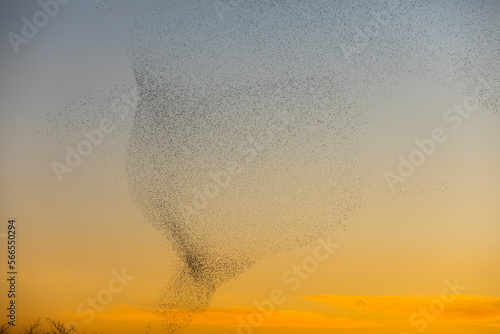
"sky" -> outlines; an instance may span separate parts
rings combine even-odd
[[[499,113],[500,74],[498,61],[500,5],[492,1],[452,5],[442,0],[428,6],[405,0],[385,24],[378,23],[379,33],[361,44],[358,33],[376,21],[369,12],[390,8],[387,1],[371,1],[365,6],[350,2],[304,1],[285,5],[280,2],[207,2],[72,1],[59,7],[58,12],[17,52],[7,37],[10,32],[21,34],[23,20],[42,10],[36,2],[5,1],[0,4],[0,214],[0,238],[7,233],[7,221],[14,218],[17,224],[18,291],[16,332],[37,319],[46,317],[75,323],[82,332],[140,333],[152,324],[151,332],[158,332],[159,299],[175,274],[178,261],[174,242],[157,231],[132,191],[127,168],[127,148],[140,110],[145,113],[148,89],[137,85],[138,72],[150,80],[161,69],[168,79],[191,88],[193,100],[210,92],[212,104],[234,128],[227,133],[211,125],[217,118],[192,123],[196,134],[182,142],[188,149],[201,145],[188,162],[175,161],[172,168],[193,170],[185,180],[203,185],[209,172],[218,170],[239,157],[233,150],[270,125],[266,110],[282,109],[273,98],[287,89],[286,85],[259,86],[261,82],[291,82],[285,105],[293,122],[272,141],[256,162],[245,164],[242,174],[211,204],[214,211],[198,217],[199,223],[191,228],[195,239],[222,244],[217,251],[261,255],[255,265],[219,287],[207,308],[182,329],[182,333],[479,333],[497,333],[500,326],[500,236]],[[275,253],[267,238],[289,242],[335,219],[329,188],[343,181],[342,160],[327,127],[311,122],[311,114],[325,121],[333,114],[339,115],[359,159],[355,172],[366,181],[357,194],[365,200],[344,222],[332,225],[334,249],[321,249],[330,235],[313,238],[310,244]],[[59,179],[53,161],[64,163],[68,147],[76,149],[86,132],[102,128],[102,119],[110,119],[114,127],[81,163]],[[436,130],[446,137],[403,182],[388,182],[387,171],[397,176],[401,157],[408,159]],[[447,112],[459,105],[463,110],[484,78],[491,85],[469,117]],[[129,99],[138,88],[141,104],[125,108],[127,114],[115,114],[115,102]],[[1,238],[2,270],[7,277],[6,238]],[[2,310],[8,306],[6,279],[0,282]],[[288,224],[278,237],[268,227],[283,221]],[[215,219],[226,233],[203,229]],[[179,191],[174,198],[185,204],[191,193]],[[162,309],[172,318],[181,308]],[[255,107],[264,110],[253,119],[249,112]],[[251,222],[255,214],[262,222],[258,229]],[[258,311],[264,305],[272,305],[273,311]],[[99,304],[94,308],[88,303],[93,297]],[[357,111],[365,118],[350,118]],[[346,57],[347,47],[357,50]]]

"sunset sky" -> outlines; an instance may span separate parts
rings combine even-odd
[[[418,78],[412,78],[386,102],[360,101],[371,111],[361,150],[371,184],[366,193],[368,204],[358,209],[345,227],[339,227],[331,238],[340,245],[296,286],[282,277],[299,277],[292,270],[312,257],[320,243],[273,256],[260,262],[218,290],[209,308],[195,319],[182,333],[251,333],[274,334],[332,333],[375,334],[390,333],[491,334],[500,332],[500,149],[500,116],[490,100],[500,96],[500,68],[485,65],[479,72],[496,86],[488,99],[480,102],[478,109],[455,130],[443,120],[444,111],[464,101],[465,95],[448,91],[442,87],[424,86]],[[137,1],[72,1],[60,9],[29,43],[21,45],[17,54],[6,37],[8,32],[21,30],[22,16],[30,16],[40,9],[37,4],[11,0],[0,3],[0,151],[0,243],[3,277],[7,271],[6,234],[8,219],[16,219],[18,230],[18,317],[15,332],[41,316],[75,322],[82,331],[109,333],[143,333],[148,323],[156,323],[156,301],[173,271],[175,256],[170,244],[149,225],[129,194],[125,164],[125,151],[133,120],[133,114],[114,123],[116,129],[60,183],[52,167],[53,161],[64,159],[66,146],[74,147],[82,137],[82,131],[97,128],[102,117],[98,112],[85,118],[85,123],[60,129],[51,116],[63,112],[76,103],[91,101],[103,109],[109,108],[111,100],[129,92],[135,84],[127,48],[130,30],[150,4]],[[448,139],[393,193],[383,173],[398,170],[399,154],[407,157],[416,147],[414,140],[428,138],[437,127],[444,129]],[[114,273],[123,271],[132,277],[91,320],[81,311],[92,309],[84,304],[110,287],[111,280],[120,285]],[[270,300],[273,292],[280,291],[282,303],[273,303],[273,313],[261,316],[257,304]],[[5,278],[0,282],[2,323],[6,322],[7,285]],[[484,20],[500,15],[498,3]],[[211,1],[207,6],[208,15],[218,16]],[[455,282],[461,287],[458,296],[448,287]],[[299,208],[305,215],[315,207]],[[98,108],[88,102],[84,110]],[[428,318],[420,314],[422,310],[431,312]],[[164,312],[176,312],[175,306]]]

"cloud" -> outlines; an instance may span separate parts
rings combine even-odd
[[[303,300],[315,301],[332,307],[324,310],[315,312],[300,310],[274,310],[270,316],[265,316],[262,327],[333,329],[394,327],[407,326],[410,315],[429,306],[430,301],[441,298],[438,296],[355,296],[320,295],[296,297]],[[436,323],[447,325],[466,325],[492,327],[500,327],[500,298],[492,297],[463,295],[458,297],[455,301],[446,305],[445,311],[436,318]],[[260,314],[260,310],[254,307],[238,306],[228,307],[209,307],[192,321],[192,325],[201,325],[231,327],[237,327],[241,318],[246,321],[253,314]],[[109,321],[132,322],[156,322],[158,318],[151,306],[135,306],[123,305],[111,307],[108,312],[96,312],[96,318]],[[186,312],[181,308],[157,310],[161,312]],[[71,318],[78,318],[75,314]]]
[[[335,310],[332,312],[356,314],[364,319],[369,318],[376,314],[383,314],[387,326],[408,323],[409,316],[423,308],[429,307],[429,303],[442,297],[429,295],[421,296],[350,296],[328,295],[319,295],[317,296],[308,296],[298,297],[302,299],[316,301],[330,306]],[[493,297],[466,295],[460,295],[455,301],[446,304],[443,313],[437,317],[436,322],[446,324],[456,324],[482,326],[500,327],[500,298]]]
[[[269,316],[264,316],[265,321],[261,327],[303,328],[364,328],[381,327],[383,325],[371,320],[357,319],[354,320],[347,317],[337,317],[332,314],[325,314],[317,312],[313,312],[293,310],[276,310]],[[193,320],[192,325],[207,325],[231,327],[236,327],[239,323],[239,319],[246,319],[253,314],[260,314],[259,309],[252,307],[235,306],[231,307],[210,307]],[[100,312],[96,313],[96,319],[125,322],[154,322],[159,320],[152,308],[134,307],[126,305],[127,306],[116,306],[105,312]],[[157,311],[164,312],[182,313],[186,310],[180,309],[165,309]],[[70,318],[77,318],[77,316],[71,313]]]
[[[357,319],[357,321],[352,321],[352,319],[345,317],[337,317],[332,314],[327,314],[316,312],[312,312],[296,310],[275,310],[270,316],[266,316],[262,327],[278,327],[301,328],[363,328],[380,327],[383,325],[371,320]],[[211,308],[197,318],[193,323],[219,325],[234,326],[238,324],[238,318],[247,319],[253,313],[260,314],[259,309],[250,307],[231,307],[229,308]]]

